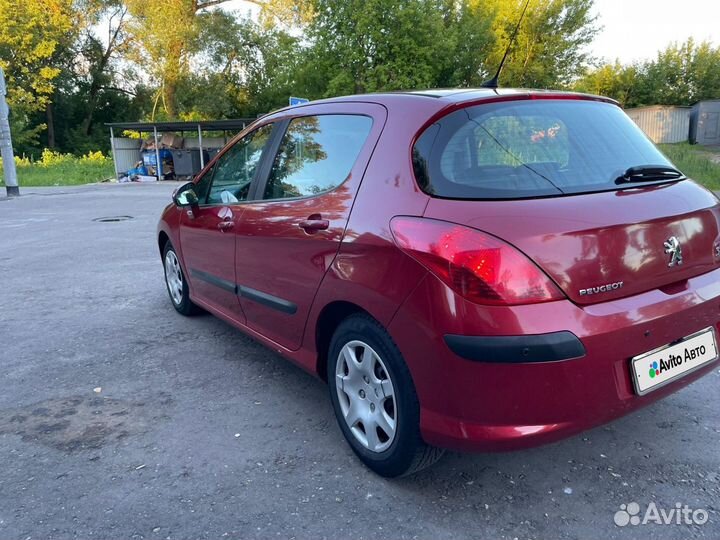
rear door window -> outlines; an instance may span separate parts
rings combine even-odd
[[[321,115],[296,118],[291,120],[281,142],[265,187],[263,198],[267,200],[306,197],[330,191],[345,181],[364,145],[372,126],[372,119],[366,116],[356,115]]]
[[[585,100],[522,100],[474,106],[450,114],[428,128],[418,140],[413,150],[413,161],[417,180],[424,191],[434,196],[465,199],[507,199],[580,193],[621,188],[614,181],[629,168],[641,165],[672,165],[619,107],[608,103]]]

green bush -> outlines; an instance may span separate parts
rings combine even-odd
[[[109,179],[114,177],[114,168],[112,159],[99,152],[91,152],[81,157],[77,157],[70,154],[62,154],[45,148],[39,161],[32,161],[24,157],[15,157],[19,186],[54,186],[77,185],[97,182]],[[0,185],[4,185],[2,163],[0,159]]]

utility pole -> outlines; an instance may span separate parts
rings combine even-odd
[[[9,109],[5,97],[7,93],[4,74],[1,66],[0,69],[0,156],[3,162],[4,178],[8,197],[20,196],[13,152],[9,122]]]

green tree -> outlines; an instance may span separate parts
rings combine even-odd
[[[308,58],[316,75],[317,91],[324,95],[331,95],[417,88],[434,86],[444,71],[447,80],[462,76],[451,67],[457,44],[452,35],[446,33],[445,9],[454,3],[440,0],[318,0],[315,5],[315,17],[308,28],[308,36],[313,44]]]
[[[624,66],[617,60],[613,63],[607,63],[589,71],[574,83],[573,89],[577,91],[611,97],[617,100],[624,107],[636,103],[639,96],[638,82],[640,78],[636,64]]]
[[[709,41],[704,41],[695,47],[691,56],[690,71],[689,76],[691,80],[691,92],[689,97],[692,102],[701,100],[712,99],[717,99],[720,95],[720,45],[713,47]]]
[[[265,29],[257,34],[255,61],[248,65],[246,83],[244,87],[244,98],[243,116],[254,116],[287,105],[288,96],[297,94],[310,96],[304,68],[305,50],[302,46],[300,39],[280,29]]]
[[[266,27],[274,27],[279,23],[286,26],[301,28],[311,22],[315,15],[315,8],[313,0],[246,0],[261,7],[261,20]]]
[[[22,124],[23,131],[14,126],[17,141],[30,141],[48,127],[41,143],[76,152],[107,145],[103,121],[143,118],[190,119],[257,115],[286,104],[289,94],[313,98],[350,93],[440,87],[477,86],[494,73],[525,0],[248,0],[260,7],[260,18],[256,21],[228,11],[228,0],[36,0],[20,3],[15,0],[0,0],[0,56],[12,87],[13,122]],[[532,0],[501,81],[504,86],[563,86],[582,72],[589,59],[583,50],[596,28],[589,10],[593,0]],[[604,73],[589,73],[584,85],[619,95],[624,88],[630,99],[640,99],[644,86],[629,78],[616,84],[613,68]],[[693,57],[693,86],[715,89],[714,50],[707,48]],[[637,75],[639,81],[650,81],[654,72],[648,67]]]
[[[590,59],[586,46],[592,41],[598,30],[596,19],[591,12],[593,0],[531,0],[525,18],[522,22],[515,43],[512,47],[501,78],[501,85],[518,87],[543,88],[561,87],[569,85],[572,80],[583,73]],[[496,18],[493,27],[497,37],[496,45],[488,59],[490,67],[498,65],[520,16],[526,0],[474,0],[473,5],[483,4],[495,10]]]
[[[491,53],[496,42],[496,36],[492,29],[494,18],[494,11],[483,2],[447,0],[443,10],[443,31],[445,52],[441,51],[441,62],[439,76],[432,86],[443,87],[477,87],[488,78],[487,58]]]
[[[87,137],[91,134],[94,117],[100,103],[108,92],[125,92],[115,86],[116,76],[113,71],[114,65],[129,48],[130,38],[128,34],[128,9],[121,0],[83,0],[85,16],[89,22],[83,30],[77,45],[75,57],[76,65],[75,69],[77,92],[85,97],[84,115],[79,127],[80,135]],[[104,29],[105,36],[98,35],[96,28]]]
[[[656,59],[623,67],[619,62],[601,65],[589,71],[574,84],[574,88],[581,91],[587,91],[613,97],[627,107],[659,104],[664,105],[690,105],[699,100],[717,98],[720,94],[720,47],[714,47],[708,42],[703,42],[698,45],[691,39],[681,44],[673,43],[658,53]]]
[[[206,16],[211,8],[224,4],[229,0],[166,0],[160,1],[136,0],[124,0],[133,17],[129,24],[135,47],[132,58],[150,74],[158,88],[153,109],[153,118],[158,109],[164,111],[166,117],[177,118],[180,112],[178,105],[178,86],[191,75],[190,63],[193,56],[203,50],[204,44],[199,38],[205,22],[213,22],[216,18]],[[312,5],[309,0],[248,0],[260,7],[263,20],[269,29],[275,22],[290,25],[302,25],[313,17]],[[216,24],[215,29],[227,36],[228,31],[222,31]]]
[[[277,26],[259,25],[251,20],[221,11],[215,10],[201,15],[198,20],[199,26],[198,40],[203,46],[192,58],[192,64],[202,67],[188,74],[180,83],[178,89],[179,117],[186,119],[199,119],[231,117],[251,117],[287,104],[288,94],[300,91],[296,80],[303,52],[298,39]]]
[[[673,43],[664,50],[659,52],[656,59],[646,63],[643,67],[642,87],[643,93],[641,100],[644,104],[688,105],[702,99],[715,98],[720,95],[720,48],[714,48],[706,41],[697,46],[692,38],[681,44]]]
[[[8,88],[8,102],[12,110],[11,125],[15,147],[22,149],[33,145],[41,131],[46,127],[45,123],[30,125],[31,119],[36,112],[45,110],[51,102],[56,80],[61,73],[60,58],[73,40],[77,26],[77,13],[73,10],[72,0],[35,0],[31,2],[20,2],[13,0],[0,0],[0,64],[5,71]]]
[[[202,8],[196,0],[165,0],[161,2],[142,0],[125,0],[132,17],[127,28],[133,37],[133,48],[131,57],[152,79],[158,89],[153,112],[153,117],[160,103],[168,118],[177,118],[177,87],[180,80],[188,73],[190,52],[194,49],[197,33],[196,14]]]

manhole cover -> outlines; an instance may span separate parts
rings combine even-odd
[[[98,222],[117,222],[130,220],[135,219],[131,216],[123,215],[125,216],[111,216],[94,218],[93,221]]]

